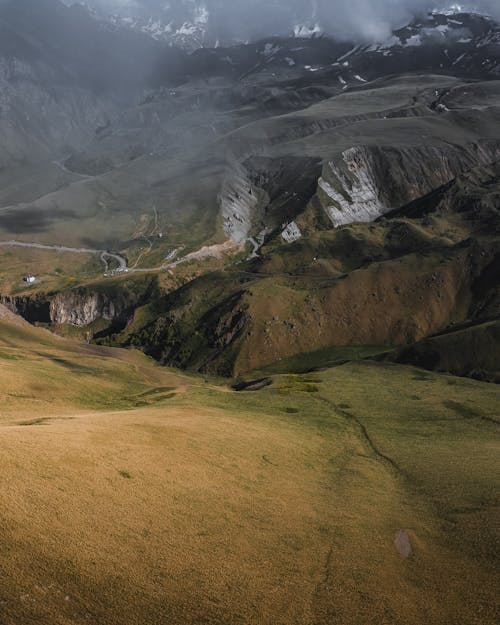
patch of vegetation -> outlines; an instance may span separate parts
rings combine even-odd
[[[153,396],[161,394],[169,393],[171,391],[175,391],[177,387],[158,387],[149,390],[142,393],[141,394],[140,396],[144,398]]]
[[[322,369],[342,364],[346,362],[363,359],[389,352],[391,348],[386,346],[331,346],[312,352],[307,352],[299,355],[281,359],[281,360],[260,370],[263,373],[273,374],[290,373],[305,373]]]
[[[49,422],[51,418],[45,418],[41,417],[43,418],[38,418],[30,420],[18,422],[17,425],[22,426],[36,426],[43,425]]]
[[[22,357],[18,355],[2,350],[0,350],[0,359],[7,360],[17,360],[22,359]]]

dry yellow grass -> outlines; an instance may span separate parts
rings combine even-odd
[[[1,625],[171,625],[211,624],[224,625],[492,625],[495,621],[495,560],[498,478],[498,449],[491,407],[498,400],[499,388],[389,365],[351,365],[309,376],[281,376],[261,392],[231,393],[159,368],[138,354],[83,347],[4,320],[0,326],[0,399],[7,410],[1,409],[0,618]],[[408,533],[413,552],[407,560],[398,553],[393,540],[400,529]],[[476,413],[464,417],[467,402],[474,403]],[[30,397],[7,398],[11,388]],[[75,365],[98,370],[97,376],[78,369]],[[61,397],[52,405],[48,396],[56,391]],[[25,360],[15,360],[16,349],[21,349]],[[108,409],[114,401],[121,409]]]
[[[60,338],[43,329],[33,327],[0,307],[0,423],[56,415],[73,411],[104,410],[112,408],[131,408],[151,404],[174,392],[182,392],[189,382],[188,378],[158,366],[139,352],[94,346]]]

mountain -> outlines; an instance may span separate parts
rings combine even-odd
[[[316,16],[315,3],[292,0],[270,3],[259,0],[248,7],[239,3],[222,3],[218,0],[177,0],[173,2],[129,2],[125,0],[89,0],[79,3],[104,22],[119,28],[129,28],[146,34],[155,39],[191,50],[206,47],[241,43],[257,37],[262,33],[262,19],[266,20],[268,27],[266,35],[288,35],[311,36],[322,32]],[[75,0],[65,0],[66,4],[71,5],[76,4]],[[259,14],[264,17],[258,19]]]
[[[0,163],[5,167],[28,161],[39,161],[60,157],[88,140],[88,136],[99,126],[103,126],[121,110],[139,100],[146,90],[167,83],[181,57],[176,51],[166,49],[149,38],[131,31],[119,30],[109,32],[78,5],[68,8],[57,0],[4,0],[0,5],[0,72],[2,116],[0,122],[3,139],[0,151]]]
[[[482,219],[496,221],[489,211],[481,212],[478,225],[469,211],[403,218],[394,213],[443,189],[477,167],[494,169],[500,156],[499,107],[500,26],[489,18],[473,14],[433,14],[398,31],[386,42],[362,46],[326,38],[271,38],[238,46],[199,49],[188,55],[127,29],[108,29],[82,9],[45,0],[67,30],[81,23],[88,28],[76,59],[63,51],[68,39],[53,37],[60,49],[54,67],[67,81],[68,98],[58,98],[64,107],[83,90],[98,103],[96,119],[81,125],[81,134],[63,147],[56,142],[5,170],[10,183],[1,190],[0,232],[6,254],[13,246],[29,260],[25,270],[38,276],[33,302],[20,286],[19,270],[7,262],[1,292],[6,302],[29,318],[61,328],[74,325],[93,340],[139,346],[166,364],[232,376],[330,345],[398,346],[423,340],[458,323],[485,323],[495,318],[496,303],[485,313],[475,305],[477,282],[497,256],[494,227],[477,234]],[[87,64],[100,39],[115,52],[108,59],[117,69],[97,68],[97,76],[114,75],[108,89],[83,80],[73,89],[70,78],[77,73],[80,56]],[[30,20],[21,3],[10,3],[9,19]],[[438,276],[446,295],[436,304],[429,276]],[[132,70],[123,77],[125,46],[134,46]],[[470,255],[474,268],[466,277],[456,273]],[[60,129],[60,125],[43,111],[44,126]],[[55,264],[56,251],[67,253],[67,262]],[[290,302],[291,310],[281,310],[277,302]]]
[[[293,36],[298,38],[317,37],[339,32],[341,25],[349,21],[345,6],[335,12],[335,7],[329,7],[312,0],[276,0],[272,3],[261,0],[254,0],[249,4],[238,2],[224,2],[220,0],[178,0],[171,2],[148,0],[133,2],[126,0],[63,0],[67,5],[81,5],[103,23],[116,28],[126,28],[144,33],[155,39],[192,50],[204,47],[227,46],[259,39],[263,36]],[[435,11],[427,17],[423,14],[409,27],[401,29],[404,39],[411,46],[416,46],[424,33],[424,39],[454,38],[466,39],[470,36],[469,25],[460,23],[460,6],[452,5],[448,11]],[[360,28],[345,28],[344,38],[362,41],[379,37],[385,28],[367,33],[360,27],[364,20],[356,20]],[[406,19],[407,11],[396,6],[394,18]],[[390,47],[399,39],[396,35],[381,45]],[[366,21],[374,17],[366,14]],[[479,14],[469,14],[481,18]]]

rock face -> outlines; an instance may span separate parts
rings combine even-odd
[[[75,291],[67,293],[60,293],[56,295],[39,295],[33,298],[29,297],[4,297],[0,299],[1,303],[14,313],[32,323],[61,324],[69,324],[80,327],[85,327],[100,319],[108,321],[113,321],[119,318],[130,308],[131,303],[122,298],[114,299],[101,292],[85,292]]]
[[[392,148],[354,147],[343,152],[340,158],[327,163],[318,184],[320,200],[330,220],[335,227],[357,222],[367,222],[374,221],[385,214],[431,192],[454,179],[458,174],[479,164],[487,165],[500,158],[500,144],[484,142],[465,146],[463,148],[453,147],[442,148],[434,147]]]
[[[243,166],[236,165],[228,171],[224,180],[219,198],[220,210],[223,221],[223,227],[226,234],[235,242],[239,244],[243,243],[249,236],[251,229],[255,209],[259,202],[259,196],[257,188],[253,186],[248,174]]]
[[[291,221],[282,231],[281,236],[285,242],[290,243],[299,240],[302,236],[300,229],[295,221]]]
[[[258,238],[263,231],[269,232],[279,227],[283,232],[283,239],[289,243],[301,237],[300,229],[293,219],[301,212],[316,190],[318,176],[321,170],[320,159],[295,157],[268,158],[259,156],[252,156],[239,165],[235,164],[227,171],[219,198],[220,211],[223,221],[225,233],[236,243],[241,244],[252,235]]]
[[[56,324],[69,324],[81,327],[87,326],[99,319],[108,321],[112,321],[123,315],[127,307],[126,302],[122,301],[115,301],[108,296],[102,293],[85,293],[76,292],[68,294],[64,293],[56,295],[50,302],[50,322]]]
[[[32,323],[41,323],[51,325],[62,325],[67,324],[82,328],[89,326],[98,321],[105,321],[109,327],[120,327],[126,324],[136,308],[145,302],[154,300],[157,296],[157,279],[141,278],[133,282],[116,284],[108,283],[95,288],[89,287],[82,287],[56,293],[45,294],[41,293],[33,296],[8,297],[0,297],[0,304]]]

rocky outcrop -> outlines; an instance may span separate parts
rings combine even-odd
[[[316,191],[318,177],[321,171],[321,161],[317,158],[283,156],[278,158],[272,158],[260,156],[253,156],[240,165],[235,163],[228,169],[219,198],[220,209],[226,234],[237,243],[242,243],[253,235],[258,239],[263,230],[270,232],[279,228],[285,241],[297,240],[301,235],[300,229],[294,220],[302,211]]]
[[[113,321],[120,317],[132,304],[123,298],[116,299],[99,292],[86,292],[78,290],[69,292],[64,292],[53,295],[38,295],[34,297],[0,297],[0,303],[7,307],[10,311],[20,316],[30,323],[63,324],[69,324],[80,327],[85,327],[100,319],[108,321]]]
[[[52,325],[72,325],[77,327],[84,328],[100,320],[108,322],[109,328],[124,325],[133,314],[134,310],[145,302],[154,300],[157,294],[157,283],[155,279],[139,278],[126,283],[108,283],[94,287],[82,287],[57,293],[41,294],[30,296],[8,296],[0,297],[0,303],[7,307],[12,312],[19,315],[31,323],[40,323]]]
[[[56,324],[69,324],[81,327],[85,327],[100,319],[111,321],[115,320],[123,314],[130,304],[121,298],[116,300],[101,292],[93,292],[87,293],[78,291],[74,291],[69,293],[61,293],[56,295],[50,302],[50,322]]]
[[[290,243],[299,240],[302,236],[301,230],[295,221],[291,221],[282,231],[281,236],[285,242]]]
[[[383,215],[429,193],[454,179],[460,174],[478,165],[488,165],[500,157],[500,145],[496,142],[483,142],[465,146],[427,147],[423,146],[403,148],[357,146],[343,152],[340,157],[327,163],[324,167],[322,176],[318,183],[318,197],[327,215],[335,227],[357,222],[369,222],[374,221]]]
[[[236,243],[241,244],[248,238],[250,233],[255,209],[259,202],[259,193],[258,188],[254,187],[247,172],[243,166],[235,164],[226,174],[219,197],[220,212],[223,220],[223,227],[226,234]]]

